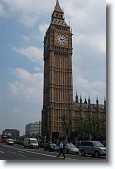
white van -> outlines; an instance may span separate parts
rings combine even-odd
[[[25,138],[24,141],[24,148],[28,147],[31,148],[38,148],[38,142],[36,138]]]

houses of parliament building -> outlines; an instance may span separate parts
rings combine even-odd
[[[104,104],[100,105],[97,97],[96,104],[91,104],[90,98],[89,98],[83,102],[81,96],[79,98],[76,92],[76,96],[75,101],[73,101],[73,91],[72,68],[72,31],[69,25],[66,24],[64,17],[64,13],[60,6],[59,1],[57,0],[56,3],[54,10],[51,17],[51,21],[48,29],[45,34],[44,39],[44,75],[43,98],[42,121],[42,134],[43,138],[45,136],[49,138],[57,138],[63,135],[64,135],[64,133],[62,125],[62,117],[65,116],[70,119],[76,118],[80,116],[85,117],[86,112],[98,112],[101,116],[105,116],[106,114],[106,102],[104,99]]]

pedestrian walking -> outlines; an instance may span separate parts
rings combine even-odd
[[[64,145],[62,141],[61,140],[59,147],[59,153],[57,157],[57,158],[62,154],[65,160],[65,155],[63,151],[64,149]]]

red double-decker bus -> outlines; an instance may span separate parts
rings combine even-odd
[[[8,138],[9,138],[9,136],[7,132],[3,131],[1,138],[1,143],[6,143]]]

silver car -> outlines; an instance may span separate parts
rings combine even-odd
[[[7,142],[7,144],[12,145],[14,144],[14,140],[12,139],[8,139]]]
[[[102,142],[96,141],[84,141],[80,143],[82,144],[79,145],[79,150],[82,156],[85,156],[87,154],[91,154],[91,155],[96,157],[97,158],[101,156],[106,156],[106,146],[105,148],[103,144],[100,143]]]
[[[66,153],[75,154],[79,154],[79,149],[71,143],[67,143],[65,146],[65,148],[64,152]]]

